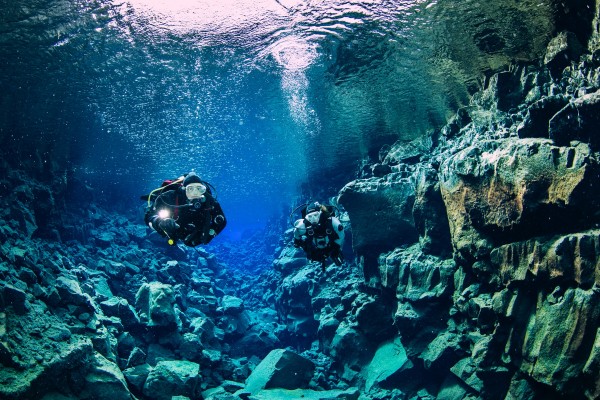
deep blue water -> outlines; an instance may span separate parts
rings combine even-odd
[[[133,0],[129,2],[61,0],[26,1],[0,0],[0,144],[23,165],[40,164],[48,171],[72,170],[111,203],[140,206],[139,196],[156,187],[162,181],[193,169],[214,185],[230,223],[222,236],[238,237],[248,228],[260,228],[274,214],[288,213],[295,204],[319,193],[335,195],[342,185],[355,177],[362,159],[375,158],[380,145],[428,134],[446,123],[458,107],[468,104],[469,94],[484,84],[481,77],[514,61],[532,59],[540,54],[553,31],[552,14],[556,8],[550,0],[481,4],[469,1],[298,1],[289,0],[233,1],[191,0],[181,1]]]

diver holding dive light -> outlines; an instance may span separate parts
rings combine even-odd
[[[163,236],[167,237],[169,245],[174,245],[178,239],[191,248],[201,244],[207,244],[225,228],[226,222],[221,206],[213,195],[209,184],[201,179],[195,172],[191,172],[173,181],[165,181],[161,187],[151,192],[147,197],[148,205],[144,219],[146,224]]]

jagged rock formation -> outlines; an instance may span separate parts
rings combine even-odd
[[[600,160],[597,143],[600,87],[598,54],[583,54],[571,35],[565,32],[550,44],[544,67],[529,66],[493,76],[487,89],[473,97],[473,105],[459,113],[454,121],[429,140],[392,146],[380,163],[372,167],[374,177],[354,181],[343,188],[338,199],[348,212],[367,284],[384,292],[372,298],[382,309],[393,310],[395,331],[379,343],[395,339],[412,364],[396,374],[396,382],[380,382],[377,387],[390,390],[395,387],[409,394],[420,387],[436,398],[598,398],[597,353],[599,314],[594,305],[598,298],[599,232]],[[358,375],[350,377],[350,382],[364,381],[367,392],[371,388],[368,362],[355,366]],[[352,326],[359,337],[372,328],[357,321]],[[412,375],[412,383],[401,379],[402,374]],[[377,242],[379,247],[370,246],[369,239]],[[451,245],[451,255],[443,250]]]
[[[230,288],[245,286],[240,277],[217,262],[215,256],[200,250],[187,255],[179,249],[159,245],[141,224],[95,206],[77,208],[70,212],[38,218],[34,210],[42,204],[34,193],[41,193],[41,199],[53,200],[52,194],[60,193],[26,176],[12,173],[2,184],[15,189],[2,198],[2,209],[13,218],[5,218],[0,225],[1,246],[0,273],[0,397],[9,399],[48,398],[53,397],[87,399],[171,398],[175,396],[198,398],[203,390],[220,385],[226,380],[243,381],[264,355],[279,346],[278,332],[280,328],[274,311],[261,310],[255,302],[252,312],[245,310],[244,303]],[[50,226],[54,240],[47,240]]]
[[[599,314],[597,310],[600,256],[598,200],[600,196],[600,155],[597,142],[600,110],[600,59],[591,39],[588,53],[570,32],[562,32],[550,44],[543,64],[523,66],[492,76],[486,89],[474,95],[471,106],[460,110],[449,124],[430,137],[382,148],[378,162],[362,169],[365,176],[344,186],[337,201],[347,211],[364,284],[354,282],[354,290],[344,292],[351,281],[333,267],[329,273],[335,284],[318,285],[322,277],[312,270],[292,273],[299,261],[284,251],[276,264],[286,277],[277,299],[285,305],[278,311],[293,322],[302,313],[302,327],[295,326],[296,335],[316,337],[322,351],[330,360],[322,374],[332,373],[348,384],[361,387],[369,398],[507,399],[536,398],[598,398],[600,386],[598,352]],[[336,284],[343,289],[335,296],[329,296]]]

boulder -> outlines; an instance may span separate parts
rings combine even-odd
[[[243,300],[235,296],[225,295],[221,300],[221,307],[224,314],[231,315],[237,315],[241,313],[244,309],[244,304]]]
[[[190,331],[200,336],[202,342],[208,342],[215,338],[215,326],[213,320],[207,317],[195,317],[190,322]]]
[[[146,237],[146,227],[142,225],[137,225],[129,224],[125,227],[125,231],[128,235],[129,239],[139,244],[143,242]]]
[[[38,228],[36,219],[34,215],[28,207],[20,202],[16,202],[11,210],[11,218],[18,223],[17,227],[20,232],[21,233],[28,238],[31,238]]]
[[[144,364],[146,359],[146,355],[144,351],[138,347],[135,347],[130,353],[128,359],[127,358],[126,368],[131,368],[140,365]]]
[[[158,400],[171,400],[173,396],[186,396],[190,398],[197,398],[197,390],[200,378],[199,373],[200,366],[196,363],[188,361],[160,361],[149,373],[143,388],[143,393],[150,398]]]
[[[493,100],[493,104],[498,110],[506,112],[517,106],[523,99],[524,95],[522,86],[518,76],[511,71],[504,71],[494,74],[490,79],[487,90],[491,96],[490,100]]]
[[[127,269],[124,263],[114,261],[101,259],[98,263],[98,268],[103,271],[112,279],[122,280],[125,278],[125,274]],[[98,237],[96,240],[98,241]]]
[[[358,329],[368,340],[378,342],[393,335],[396,330],[393,326],[391,307],[381,296],[359,296],[356,302],[354,313]]]
[[[379,258],[379,267],[382,286],[395,291],[399,300],[408,300],[414,302],[425,301],[433,299],[439,299],[450,296],[454,288],[453,281],[456,265],[452,259],[444,259],[423,253],[420,244],[405,248],[398,248],[391,252],[382,254]]]
[[[280,315],[282,315],[289,332],[298,338],[313,339],[316,335],[318,325],[313,312],[311,300],[316,293],[319,286],[315,278],[315,269],[310,267],[306,267],[293,275],[287,276],[280,285],[277,290],[277,305]]]
[[[365,375],[365,389],[368,393],[373,386],[399,387],[399,380],[402,373],[412,368],[413,364],[408,358],[406,351],[400,340],[399,338],[384,342],[377,349],[373,358],[363,371],[363,375]]]
[[[202,294],[195,291],[190,291],[187,295],[188,304],[198,310],[202,313],[210,315],[214,315],[218,307],[218,299],[215,295],[209,294]]]
[[[223,355],[220,351],[216,350],[212,350],[204,349],[201,351],[203,359],[207,365],[213,366],[219,364],[223,359]]]
[[[344,320],[340,323],[332,340],[329,352],[332,357],[336,360],[351,367],[358,369],[362,367],[372,356],[371,349],[371,345],[364,334]]]
[[[478,398],[475,394],[470,388],[454,375],[450,373],[443,382],[435,398],[437,400],[450,400],[465,399]]]
[[[245,390],[253,394],[263,389],[277,388],[292,389],[299,389],[306,388],[312,377],[315,369],[315,366],[313,362],[297,354],[285,349],[277,349],[270,352],[256,367],[246,381]]]
[[[600,379],[597,378],[600,377],[600,330],[598,330],[588,358],[584,366],[583,373],[586,382],[588,382],[585,393],[588,398],[600,398]]]
[[[277,259],[273,261],[273,268],[277,271],[281,272],[285,275],[288,275],[300,269],[306,265],[307,261],[305,253],[301,249],[291,246],[287,246],[283,248],[283,249]]]
[[[140,393],[143,391],[144,385],[148,376],[152,370],[152,367],[148,364],[141,364],[133,367],[129,367],[123,371],[123,374],[129,384],[133,388]]]
[[[136,340],[128,331],[124,331],[118,335],[117,340],[117,355],[124,359],[128,359],[131,353],[137,345]]]
[[[43,362],[34,363],[26,368],[13,368],[6,365],[0,368],[0,398],[15,399],[29,399],[37,398],[40,393],[45,393],[54,390],[63,390],[68,387],[72,378],[88,371],[89,366],[94,364],[95,353],[90,340],[78,337],[73,337],[68,341],[54,342],[51,351],[42,351],[40,345],[37,356]],[[36,347],[35,343],[26,343],[28,347]],[[19,352],[26,352],[27,349],[20,347]]]
[[[331,342],[340,323],[340,321],[332,315],[328,314],[322,314],[319,320],[318,336],[321,348],[326,348],[330,347]]]
[[[427,154],[431,151],[432,143],[429,137],[423,136],[409,142],[403,140],[399,140],[391,146],[389,146],[389,151],[385,154],[380,154],[380,158],[383,164],[392,166],[416,164]]]
[[[447,212],[441,194],[437,171],[430,166],[418,168],[416,175],[415,201],[412,209],[415,227],[419,234],[419,241],[424,252],[430,254],[446,256],[450,254],[452,250]]]
[[[178,347],[177,352],[182,359],[193,361],[198,361],[200,358],[205,347],[201,340],[199,335],[187,332],[182,335],[181,343]]]
[[[105,249],[109,248],[115,241],[115,234],[111,232],[103,230],[101,232],[94,237],[94,239],[96,246],[101,247],[99,248]]]
[[[142,285],[136,294],[136,308],[141,321],[149,327],[163,327],[176,328],[178,320],[174,309],[175,295],[172,286],[158,282],[151,282]]]
[[[116,364],[108,360],[98,353],[95,353],[91,369],[85,376],[85,384],[83,389],[79,394],[79,399],[102,400],[130,400],[133,398],[129,391],[123,374]]]
[[[101,276],[98,276],[91,278],[91,284],[93,287],[94,292],[93,296],[96,301],[102,301],[110,299],[114,296],[111,290],[110,286],[106,277]]]
[[[433,341],[429,343],[426,349],[420,354],[419,358],[423,360],[425,368],[438,371],[443,370],[447,370],[461,358],[467,355],[466,352],[466,339],[460,335],[456,333],[446,331],[442,331]]]
[[[160,280],[164,282],[176,282],[180,277],[183,266],[183,264],[176,260],[169,260],[156,272]]]
[[[484,387],[484,383],[478,375],[477,372],[477,367],[473,361],[469,358],[464,358],[459,361],[453,366],[449,370],[457,377],[466,385],[471,389],[480,394]]]
[[[505,400],[534,400],[536,397],[534,388],[531,382],[526,379],[520,374],[516,374],[511,381],[509,387]]]
[[[549,123],[553,116],[567,105],[569,101],[567,97],[563,95],[555,95],[540,99],[528,107],[527,113],[522,123],[518,126],[517,131],[520,138],[549,138]]]
[[[162,344],[159,344],[155,342],[152,342],[147,349],[146,363],[147,363],[154,367],[161,361],[167,361],[177,359],[175,353],[171,350],[171,346],[167,347]],[[169,336],[174,336],[173,334]]]
[[[13,308],[14,312],[20,315],[24,314],[28,311],[29,307],[27,300],[26,292],[12,285],[5,285],[0,292],[1,294],[0,298],[3,299],[5,306],[10,306]]]
[[[251,323],[250,318],[248,313],[245,311],[237,315],[226,314],[219,318],[219,326],[224,332],[227,338],[238,338],[244,335],[248,329]]]
[[[124,327],[127,329],[138,326],[140,324],[140,320],[134,308],[130,305],[126,299],[117,297],[114,297],[110,299],[102,302],[100,306],[104,312],[107,316],[111,316],[118,317],[121,321]]]
[[[413,217],[413,209],[415,198],[415,184],[405,173],[391,173],[382,178],[374,178],[363,180],[356,180],[346,185],[340,192],[338,201],[348,212],[352,226],[353,238],[353,248],[356,253],[365,257],[364,271],[366,280],[377,279],[376,268],[378,254],[406,244],[418,242],[418,234]]]
[[[230,355],[237,357],[244,356],[249,357],[253,356],[264,357],[271,351],[277,348],[281,345],[280,341],[276,334],[278,329],[283,329],[274,324],[259,323],[251,326],[240,339],[231,344]]]
[[[71,305],[82,306],[91,311],[95,309],[93,302],[90,297],[90,296],[82,292],[81,288],[78,281],[64,276],[61,276],[56,279],[55,289],[56,289],[61,300],[61,305]]]

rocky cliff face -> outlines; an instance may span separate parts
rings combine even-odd
[[[598,270],[600,263],[600,152],[600,58],[597,28],[586,50],[573,34],[563,31],[550,44],[540,65],[522,65],[491,77],[487,88],[473,96],[471,106],[460,109],[449,124],[429,137],[382,148],[378,161],[363,169],[365,176],[344,186],[337,200],[348,213],[361,278],[342,277],[335,267],[326,285],[311,285],[321,278],[305,276],[303,291],[296,282],[301,275],[287,273],[277,300],[284,305],[279,311],[288,321],[299,322],[294,306],[302,311],[302,326],[294,325],[298,335],[313,337],[330,360],[329,368],[345,382],[362,388],[370,398],[504,399],[541,398],[596,398],[600,397],[599,313],[595,304],[600,298]]]
[[[600,52],[585,52],[573,35],[565,32],[557,36],[550,44],[543,64],[520,66],[492,77],[487,88],[473,97],[472,105],[459,111],[449,125],[427,138],[408,143],[398,143],[380,152],[380,161],[371,165],[370,174],[346,185],[337,198],[348,214],[359,264],[365,283],[321,306],[320,293],[313,297],[312,307],[318,317],[320,341],[342,378],[375,396],[400,396],[443,399],[476,398],[597,398],[600,394],[600,313],[594,304],[599,300],[600,234],[600,142]]]

